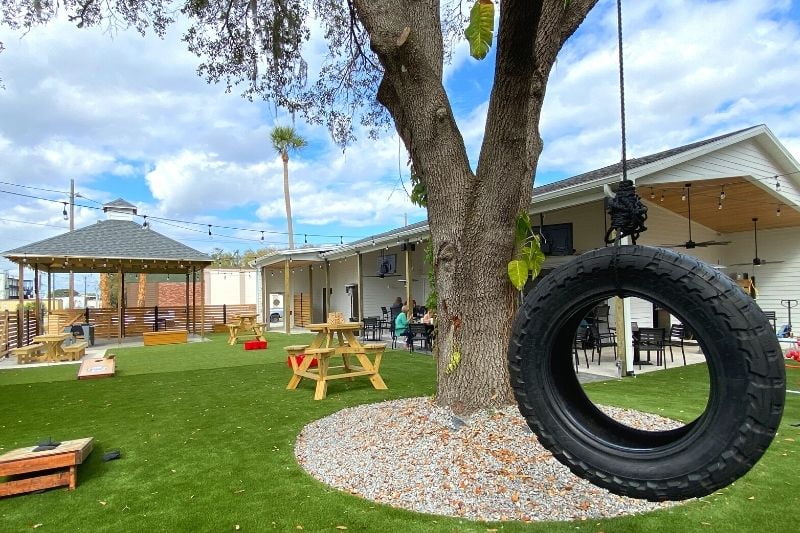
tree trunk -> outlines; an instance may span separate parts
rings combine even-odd
[[[437,402],[459,412],[470,412],[484,407],[508,404],[513,400],[505,361],[517,297],[507,277],[507,265],[514,253],[514,223],[519,212],[530,204],[534,173],[542,145],[537,128],[549,72],[563,43],[577,28],[596,0],[501,1],[496,66],[485,132],[477,169],[473,173],[442,82],[443,48],[438,2],[423,2],[412,0],[354,0],[357,14],[370,35],[372,48],[385,68],[377,99],[388,109],[409,152],[416,171],[426,186],[438,295]]]
[[[99,281],[99,290],[101,295],[100,308],[107,308],[111,307],[110,294],[110,285],[109,274],[105,273],[101,273]]]
[[[293,230],[292,219],[291,204],[289,188],[289,183],[288,164],[289,158],[287,152],[283,152],[281,156],[283,164],[283,179],[285,203],[287,221],[288,241],[288,245],[290,249],[294,248]]]

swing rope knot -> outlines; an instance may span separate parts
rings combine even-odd
[[[642,232],[648,230],[644,224],[647,218],[647,209],[636,192],[633,182],[629,180],[623,180],[620,184],[615,197],[608,202],[608,212],[612,220],[604,238],[607,245],[617,243],[624,237],[630,236],[634,245]]]

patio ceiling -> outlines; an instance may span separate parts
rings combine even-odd
[[[767,184],[750,182],[744,176],[691,182],[691,195],[692,220],[719,233],[733,233],[753,230],[753,218],[759,218],[759,229],[770,229],[792,227],[800,227],[800,212],[766,189]],[[681,199],[684,182],[675,182],[639,187],[637,192],[645,199],[684,217],[688,216],[688,202]],[[720,193],[724,185],[723,209],[719,209]],[[779,206],[782,211],[779,217],[776,212]],[[651,190],[655,198],[651,200]],[[665,200],[661,201],[662,192]]]

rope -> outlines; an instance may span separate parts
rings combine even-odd
[[[622,238],[630,236],[634,245],[641,234],[648,229],[643,225],[647,218],[647,207],[641,202],[641,198],[636,192],[633,182],[629,180],[621,181],[615,197],[608,202],[608,212],[611,218],[611,223],[605,235],[605,244],[619,244]]]
[[[622,13],[621,0],[617,0],[617,23],[619,80],[620,90],[621,146],[622,153],[621,168],[621,182],[614,198],[608,202],[608,212],[611,218],[611,223],[605,234],[605,243],[620,245],[623,238],[630,236],[634,245],[642,232],[646,231],[644,224],[647,218],[647,208],[642,202],[640,197],[636,192],[633,182],[627,179],[627,150],[624,75]]]

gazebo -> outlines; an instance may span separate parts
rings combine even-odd
[[[40,271],[48,272],[48,312],[52,312],[52,275],[56,273],[118,273],[120,281],[118,297],[118,336],[121,340],[125,335],[124,273],[186,274],[186,294],[187,330],[189,327],[190,277],[192,288],[192,312],[196,319],[196,297],[195,285],[199,273],[200,294],[205,295],[203,270],[212,263],[212,259],[207,255],[150,229],[148,224],[140,225],[133,220],[137,213],[136,207],[121,198],[102,206],[107,218],[82,228],[7,251],[1,255],[19,266],[19,284],[22,288],[24,268],[31,268],[34,272],[34,293],[36,309],[40,309]],[[23,313],[23,291],[19,290],[20,302],[17,319],[18,345],[22,345]],[[205,311],[204,298],[200,297],[201,335],[205,330]],[[37,320],[36,334],[40,333],[41,325]]]

